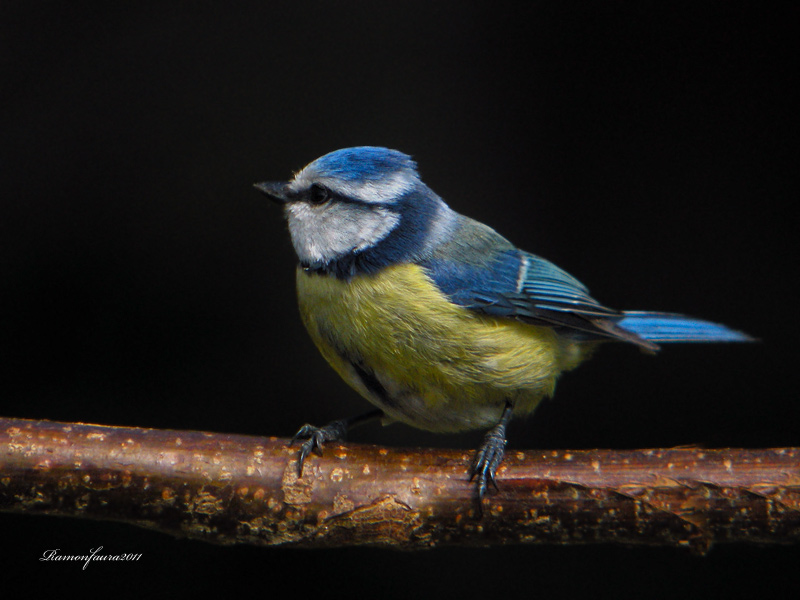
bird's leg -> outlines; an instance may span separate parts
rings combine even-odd
[[[487,484],[491,483],[497,490],[497,484],[495,478],[496,471],[503,459],[506,443],[506,428],[512,417],[512,404],[507,402],[498,424],[487,432],[481,445],[477,451],[470,469],[470,481],[476,479],[479,510],[481,509],[482,501],[487,489]]]
[[[375,410],[364,414],[344,419],[334,421],[322,427],[318,427],[308,424],[303,425],[292,439],[292,444],[299,440],[304,440],[300,447],[298,466],[298,476],[302,477],[303,462],[312,451],[321,457],[323,444],[327,442],[342,441],[346,439],[347,431],[351,428],[373,419],[383,417],[384,413],[380,410]]]

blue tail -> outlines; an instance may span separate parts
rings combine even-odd
[[[751,336],[729,328],[723,325],[678,314],[638,311],[626,311],[623,318],[615,324],[619,327],[634,333],[645,340],[659,343],[674,342],[739,342],[756,341]]]

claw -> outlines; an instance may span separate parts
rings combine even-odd
[[[476,453],[473,463],[470,470],[470,481],[477,479],[477,493],[479,502],[483,500],[489,483],[497,490],[496,473],[497,469],[501,463],[504,456],[506,441],[502,435],[497,435],[498,432],[492,431],[486,437],[483,443]]]
[[[292,439],[291,445],[300,440],[304,440],[300,447],[298,458],[298,477],[302,477],[303,467],[305,460],[311,452],[322,457],[322,450],[325,442],[334,441],[340,441],[344,439],[346,435],[347,423],[344,421],[335,421],[321,428],[308,424],[303,425]]]
[[[318,428],[309,424],[306,424],[301,427],[293,437],[290,445],[294,445],[298,440],[308,438],[312,435],[315,430],[318,430]]]
[[[481,445],[476,452],[469,470],[470,482],[476,479],[476,486],[478,506],[478,516],[482,517],[482,502],[489,484],[499,491],[496,479],[496,472],[504,457],[506,442],[506,427],[511,417],[511,405],[507,404],[499,423],[487,433]]]

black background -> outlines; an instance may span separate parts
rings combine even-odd
[[[321,154],[349,145],[385,145],[413,154],[425,181],[456,209],[488,223],[523,248],[545,256],[582,279],[598,299],[617,308],[679,311],[728,323],[761,338],[759,345],[667,346],[656,359],[621,345],[606,347],[590,362],[561,380],[556,399],[510,429],[510,447],[797,446],[800,405],[795,398],[797,133],[797,13],[728,2],[699,2],[667,8],[644,3],[425,3],[293,2],[84,4],[4,2],[0,22],[0,415],[136,426],[289,436],[305,421],[321,423],[367,408],[319,358],[298,319],[294,295],[294,257],[281,214],[250,187],[255,181],[284,178]],[[399,598],[418,597],[549,596],[765,597],[797,582],[798,548],[717,547],[703,559],[680,550],[607,547],[516,547],[403,553],[365,549],[326,551],[217,547],[119,525],[0,514],[3,571],[46,594],[87,584],[119,595],[185,591]],[[400,426],[359,429],[352,440],[393,445],[475,446],[481,435],[433,436]],[[76,554],[101,545],[107,553],[142,552],[141,563],[80,565],[37,562],[49,547]]]

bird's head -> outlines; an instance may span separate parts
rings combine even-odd
[[[290,182],[261,182],[254,186],[272,199],[284,205],[293,244],[301,263],[306,266],[326,265],[375,248],[400,228],[421,232],[430,229],[428,221],[436,218],[438,213],[449,210],[440,199],[421,182],[414,161],[406,154],[385,148],[364,146],[337,150],[315,160],[298,172]],[[399,242],[409,241],[414,235],[402,235]]]

